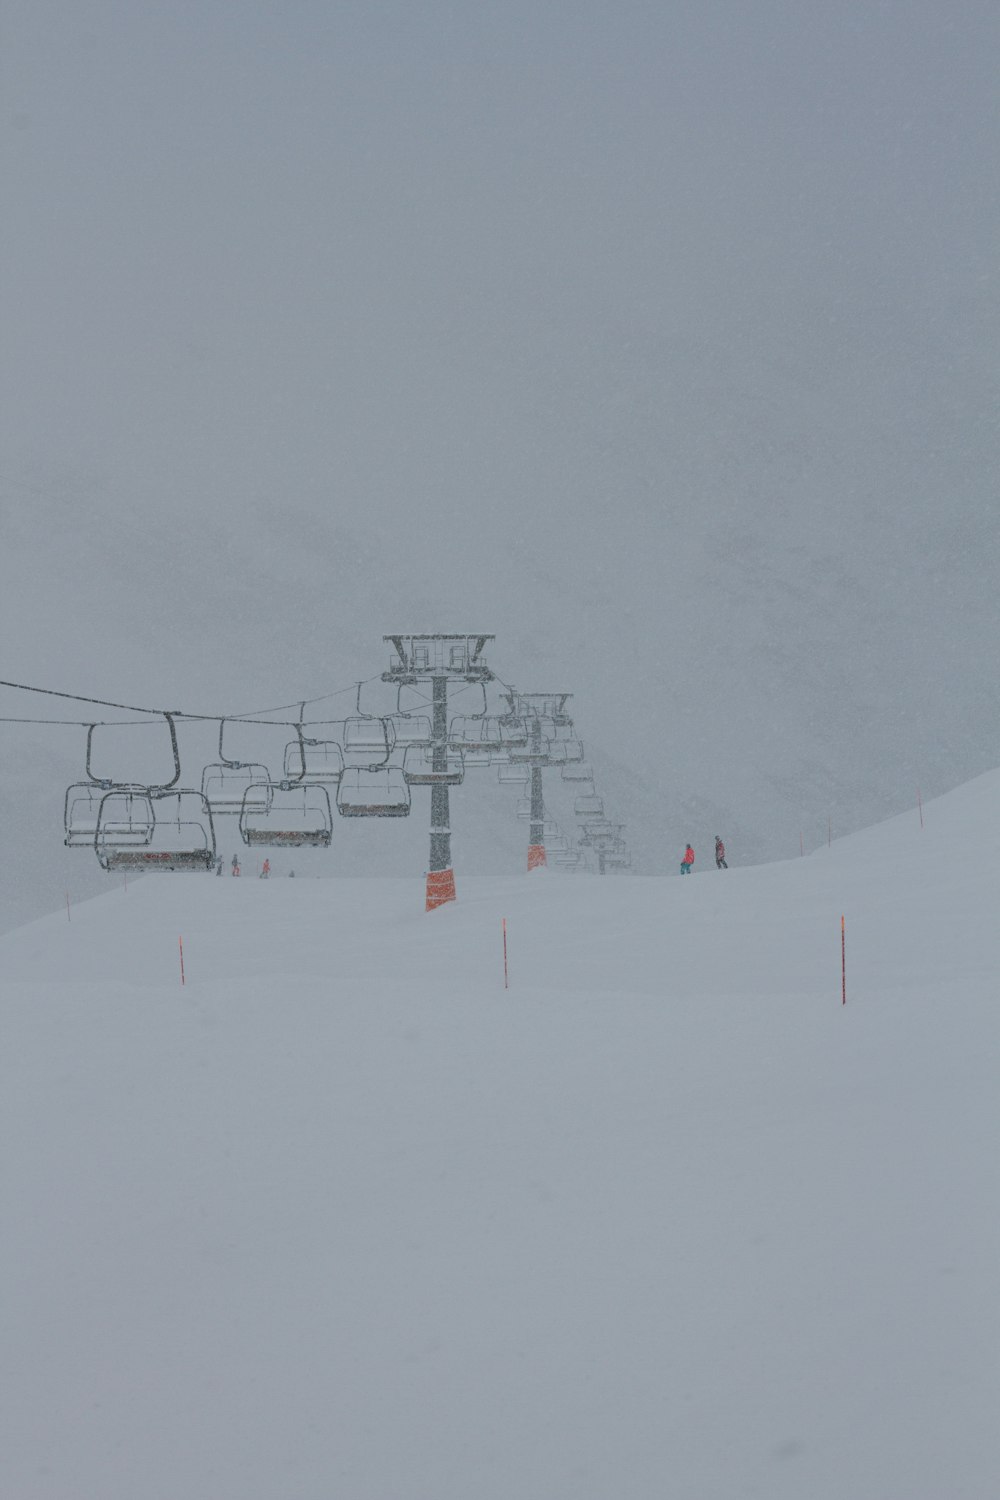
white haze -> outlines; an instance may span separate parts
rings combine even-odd
[[[3,677],[152,706],[221,713],[320,694],[378,671],[388,629],[495,631],[495,665],[522,688],[572,689],[580,729],[646,872],[674,869],[682,841],[724,834],[736,862],[785,856],[908,805],[997,764],[996,499],[998,147],[995,71],[1000,23],[994,4],[814,8],[786,2],[650,5],[128,4],[9,0],[3,44],[4,195],[1,480]],[[4,926],[97,882],[90,857],[61,850],[61,787],[82,768],[82,737],[74,731],[3,727]],[[481,871],[518,868],[524,841],[504,798],[475,786],[456,799],[456,860]],[[423,867],[424,805],[406,828],[341,830],[327,868],[406,873]],[[3,714],[49,713],[53,702],[3,692]]]

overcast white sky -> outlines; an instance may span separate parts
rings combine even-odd
[[[938,789],[996,762],[997,707],[982,664],[995,645],[999,12],[993,3],[818,6],[794,1],[652,4],[134,4],[7,0],[3,40],[2,404],[0,442],[7,675],[196,708],[284,700],[375,671],[384,629],[492,629],[500,667],[521,686],[574,689],[584,732],[678,800],[699,799],[753,828],[763,850],[774,819],[846,798],[851,820],[898,803],[921,772]]]

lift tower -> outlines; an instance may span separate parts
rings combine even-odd
[[[449,784],[456,781],[453,764],[449,762],[448,682],[485,685],[494,675],[483,659],[484,647],[496,638],[489,634],[389,634],[382,638],[394,648],[388,671],[382,673],[382,680],[402,688],[430,684],[432,705],[431,768],[421,776],[421,784],[431,784],[430,855],[426,886],[426,911],[457,899],[451,858]]]
[[[568,693],[522,693],[512,689],[507,695],[511,717],[524,722],[528,732],[528,742],[525,748],[511,751],[511,761],[526,762],[531,768],[529,844],[527,866],[529,872],[547,864],[544,836],[544,804],[542,782],[542,768],[554,764],[552,746],[562,732],[572,732],[572,720],[565,710],[565,704],[572,695]]]

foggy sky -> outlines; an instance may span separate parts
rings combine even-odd
[[[208,712],[316,694],[377,670],[388,629],[494,630],[497,665],[522,688],[573,689],[582,733],[622,769],[625,815],[653,817],[657,841],[684,841],[696,809],[731,821],[757,857],[786,854],[805,814],[824,827],[831,806],[851,825],[905,806],[921,776],[929,793],[996,764],[997,366],[998,13],[995,4],[546,4],[111,4],[7,0],[2,48],[4,202],[0,459],[5,677]]]

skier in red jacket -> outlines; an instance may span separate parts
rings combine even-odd
[[[680,866],[680,872],[683,874],[689,874],[695,859],[695,853],[690,842],[688,842],[683,859]]]

